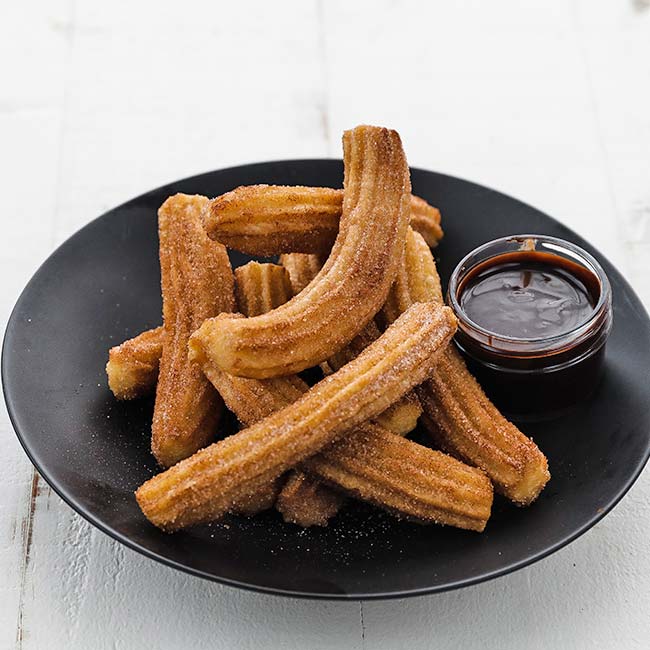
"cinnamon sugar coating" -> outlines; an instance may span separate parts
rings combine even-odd
[[[144,396],[154,392],[157,383],[160,361],[162,354],[163,329],[162,326],[144,332],[109,350],[109,360],[106,366],[109,387],[117,399],[128,400]]]
[[[330,444],[351,429],[380,413],[430,374],[441,351],[446,347],[455,330],[456,322],[451,310],[429,303],[419,303],[410,308],[376,341],[342,369],[326,378],[292,403],[246,429],[206,448],[145,483],[135,494],[142,511],[152,523],[166,530],[172,530],[221,517],[243,494],[250,494]],[[211,361],[200,348],[192,346],[192,357],[205,369]],[[250,389],[254,395],[263,391],[260,382]],[[222,391],[223,398],[228,402],[228,396]],[[218,369],[225,378],[230,377]]]
[[[292,470],[278,495],[276,502],[276,507],[286,522],[297,524],[303,527],[320,526],[326,526],[331,518],[338,513],[345,500],[345,495],[326,486],[318,477],[310,476],[299,470]]]
[[[221,399],[202,373],[199,367],[188,359],[187,346],[191,334],[205,319],[225,311],[230,312],[234,309],[233,277],[226,249],[209,240],[202,227],[200,216],[208,201],[206,197],[178,194],[167,199],[159,210],[159,227],[161,280],[163,303],[163,341],[152,426],[152,451],[160,464],[167,467],[192,454],[212,441],[223,406]]]

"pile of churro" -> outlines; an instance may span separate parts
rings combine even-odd
[[[151,448],[163,471],[143,484],[134,496],[149,522],[168,532],[219,519],[228,513],[250,516],[274,507],[286,521],[303,526],[326,525],[349,498],[365,501],[407,520],[483,531],[490,516],[494,489],[518,505],[533,503],[549,478],[546,458],[533,441],[502,416],[472,376],[452,341],[456,328],[455,314],[444,304],[432,249],[442,236],[440,211],[411,193],[410,173],[398,133],[384,127],[360,126],[343,134],[344,173],[343,189],[257,185],[241,187],[216,198],[178,194],[167,199],[158,212],[163,313],[163,324],[111,349],[107,369],[109,386],[117,399],[132,399],[155,392]],[[232,271],[226,247],[251,255],[278,256],[279,264],[251,262]],[[220,423],[226,408],[242,423],[239,432],[220,437]],[[431,447],[406,439],[419,423],[430,433]],[[310,386],[302,372],[315,367],[321,379]]]

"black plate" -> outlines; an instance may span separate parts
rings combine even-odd
[[[543,233],[569,239],[598,257],[612,281],[614,301],[614,325],[608,345],[606,376],[592,399],[567,416],[551,422],[524,426],[548,456],[552,479],[538,501],[530,508],[520,510],[497,498],[492,519],[483,534],[404,523],[360,504],[350,503],[328,528],[304,530],[283,523],[273,511],[249,520],[232,516],[223,522],[172,535],[163,534],[143,519],[132,492],[157,469],[148,449],[152,400],[118,404],[107,389],[104,368],[108,347],[160,322],[161,307],[157,250],[156,209],[168,195],[179,191],[215,196],[242,184],[269,183],[341,186],[342,164],[334,159],[262,163],[218,171],[182,180],[138,197],[96,219],[63,244],[38,270],[18,301],[9,322],[3,347],[2,374],[8,411],[23,447],[43,477],[69,505],[104,532],[143,554],[190,573],[238,586],[287,595],[332,598],[381,598],[437,592],[476,583],[528,565],[569,543],[603,517],[622,497],[640,473],[650,453],[650,322],[642,305],[626,281],[606,259],[573,232],[539,211],[495,191],[455,178],[416,169],[412,170],[413,191],[442,209],[446,237],[436,252],[444,280],[465,252],[494,237],[523,232]],[[236,265],[246,261],[245,256],[233,256]]]

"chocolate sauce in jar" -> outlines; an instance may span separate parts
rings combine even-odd
[[[600,289],[595,275],[571,261],[552,254],[533,251],[523,251],[512,253],[506,253],[493,260],[488,260],[475,267],[464,279],[459,290],[461,307],[469,319],[485,329],[501,335],[528,339],[554,336],[568,332],[586,321],[593,312],[599,296]]]
[[[568,242],[538,235],[524,235],[490,242],[469,254],[454,271],[450,283],[449,299],[460,320],[456,343],[464,354],[468,365],[488,394],[503,411],[515,419],[543,419],[555,416],[592,393],[602,372],[605,342],[611,326],[611,289],[602,268],[588,253]]]

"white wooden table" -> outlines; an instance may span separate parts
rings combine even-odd
[[[0,250],[0,323],[3,327],[21,288],[52,249],[93,217],[132,196],[179,177],[245,162],[278,158],[339,156],[341,131],[361,122],[389,125],[401,131],[410,163],[475,180],[516,196],[561,219],[594,243],[621,268],[650,307],[650,8],[644,0],[374,1],[257,1],[155,3],[120,0],[27,0],[0,4],[0,176],[2,187]],[[310,602],[254,594],[192,578],[130,552],[87,524],[60,500],[32,470],[2,409],[0,420],[0,648],[423,648],[648,648],[650,636],[650,474],[647,470],[617,509],[577,542],[536,565],[492,582],[447,594],[400,601],[357,603]]]

